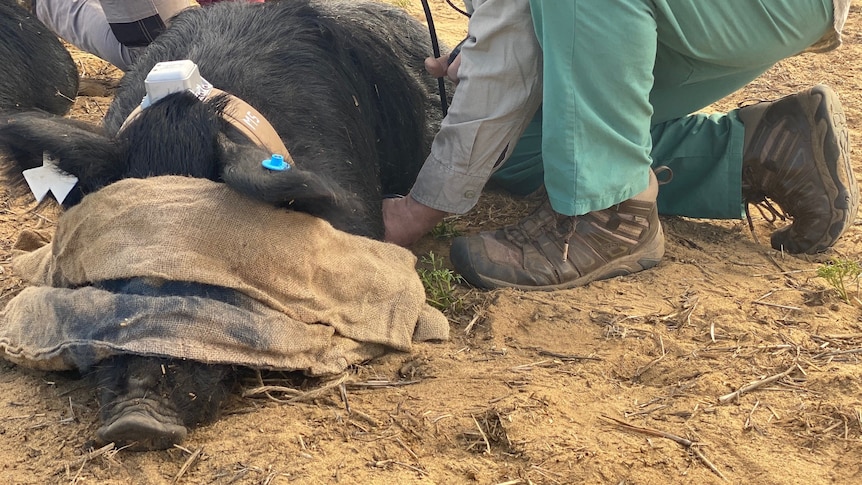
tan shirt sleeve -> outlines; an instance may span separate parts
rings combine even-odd
[[[459,75],[460,82],[454,94],[452,104],[432,145],[431,152],[424,165],[411,192],[413,198],[426,206],[452,213],[465,213],[475,205],[483,188],[493,171],[505,161],[541,103],[541,52],[534,29],[528,0],[474,0],[475,9],[468,26],[469,39],[462,45]]]

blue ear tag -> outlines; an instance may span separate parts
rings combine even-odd
[[[272,154],[271,158],[263,160],[261,163],[263,167],[269,170],[274,171],[285,171],[290,170],[291,166],[284,161],[284,157],[279,154]]]

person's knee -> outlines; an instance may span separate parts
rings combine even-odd
[[[198,3],[187,0],[157,0],[151,3],[130,2],[122,1],[100,0],[106,18],[114,35],[121,44],[129,48],[144,47],[148,45],[168,27],[172,18],[187,8],[197,7]]]

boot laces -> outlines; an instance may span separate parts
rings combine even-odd
[[[564,238],[562,257],[563,262],[567,261],[568,257],[569,247],[569,242],[571,238],[574,234],[577,226],[575,219],[576,216],[570,216],[571,228],[565,233]]]
[[[754,190],[753,174],[749,166],[743,172],[743,193],[749,191],[748,195],[744,197],[745,206],[744,208],[747,224],[754,240],[759,243],[758,239],[755,232],[753,221],[751,217],[750,206],[754,206],[758,211],[763,219],[772,225],[778,220],[784,221],[792,220],[793,216],[789,213],[785,211],[779,206],[773,204],[761,190]]]
[[[554,211],[548,199],[532,213],[514,225],[502,228],[508,240],[519,246],[529,243],[537,233],[552,230],[557,234],[562,235],[563,241],[562,261],[567,262],[570,245],[570,240],[577,230],[577,216],[565,216]],[[652,169],[658,180],[659,186],[672,182],[673,172],[671,168],[666,166],[659,166]],[[537,220],[541,222],[530,230],[527,226],[527,221]],[[550,217],[543,215],[543,211],[550,212]],[[553,229],[546,227],[553,224]],[[567,223],[568,227],[562,228]],[[619,207],[618,203],[613,207]]]
[[[549,201],[545,201],[538,208],[515,224],[503,228],[506,239],[518,247],[523,247],[534,242],[542,234],[551,234],[556,237],[562,236],[563,242],[563,261],[567,260],[570,239],[574,234],[577,226],[576,221],[577,216],[565,216],[554,211]]]

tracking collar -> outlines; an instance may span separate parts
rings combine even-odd
[[[191,60],[160,62],[150,71],[145,81],[147,93],[141,104],[128,115],[118,131],[120,133],[150,105],[167,95],[177,92],[188,91],[194,94],[203,102],[220,95],[225,96],[227,101],[222,115],[223,119],[242,133],[257,145],[273,154],[282,155],[287,163],[292,166],[294,162],[289,152],[278,134],[266,118],[252,106],[238,97],[214,87],[199,75],[197,67]]]

